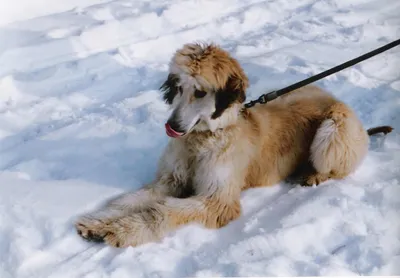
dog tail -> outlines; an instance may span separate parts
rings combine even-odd
[[[384,133],[384,135],[388,134],[389,133],[393,130],[393,127],[389,126],[377,126],[379,127],[374,127],[367,130],[367,132],[369,136],[379,133]]]

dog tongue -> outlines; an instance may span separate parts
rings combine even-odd
[[[169,137],[176,138],[181,136],[185,133],[178,132],[171,128],[171,127],[167,122],[165,125],[166,132]]]

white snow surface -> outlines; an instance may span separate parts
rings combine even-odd
[[[120,193],[137,189],[154,177],[158,157],[168,140],[163,127],[169,113],[158,89],[167,74],[168,63],[174,51],[185,43],[196,41],[216,42],[240,61],[251,82],[248,100],[270,90],[285,86],[338,64],[400,37],[400,2],[396,0],[217,0],[159,0],[72,0],[1,0],[0,6],[0,277],[119,277],[301,276],[338,275],[400,275],[400,46],[317,83],[353,107],[366,127],[388,124],[396,128],[391,134],[372,138],[369,154],[356,173],[341,181],[330,181],[318,187],[305,188],[281,183],[271,187],[248,190],[242,196],[243,216],[222,229],[210,230],[193,223],[169,235],[159,243],[151,243],[134,248],[116,249],[83,241],[73,229],[74,219],[80,214],[98,207],[106,200]]]

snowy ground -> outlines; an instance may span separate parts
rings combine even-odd
[[[85,242],[76,235],[72,225],[76,216],[101,204],[104,200],[127,190],[134,190],[152,179],[158,156],[168,140],[163,127],[168,111],[157,89],[166,76],[167,64],[174,50],[186,42],[205,40],[217,42],[240,60],[251,81],[249,99],[269,89],[278,88],[328,68],[400,37],[400,2],[396,0],[218,0],[161,1],[139,0],[12,0],[13,5],[0,0],[0,17],[0,277],[119,277],[247,276],[377,275],[400,274],[400,47],[319,82],[353,107],[367,127],[385,124],[393,125],[397,129],[385,138],[373,139],[368,157],[356,173],[344,181],[331,181],[317,188],[295,188],[283,183],[273,187],[250,190],[243,194],[243,217],[216,232],[193,224],[172,234],[160,243],[118,250]]]

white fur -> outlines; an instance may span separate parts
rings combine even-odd
[[[184,93],[178,93],[175,97],[172,104],[172,110],[173,108],[172,116],[177,122],[182,130],[183,129],[186,133],[192,130],[199,119],[203,122],[209,122],[212,114],[215,110],[215,97],[211,92],[207,92],[206,96],[202,98],[196,99],[194,97],[194,93],[196,89],[200,89],[200,85],[198,83],[195,78],[192,77],[185,74],[180,74],[180,81],[178,85]]]
[[[331,160],[323,161],[320,160],[325,160],[326,154],[329,150],[330,147],[335,140],[335,135],[337,131],[337,127],[335,123],[332,119],[328,119],[323,121],[317,131],[310,148],[311,152],[311,159],[315,168],[322,173],[327,173],[333,167],[326,162]]]

